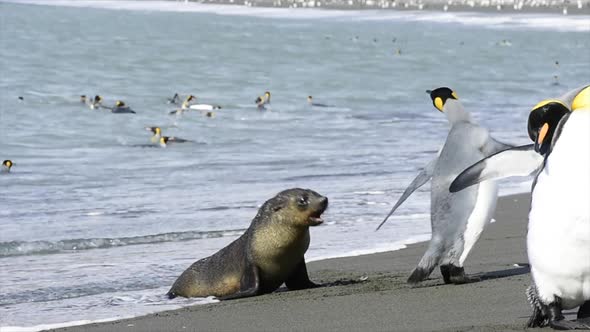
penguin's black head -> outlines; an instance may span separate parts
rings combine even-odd
[[[144,128],[148,131],[152,131],[151,132],[158,135],[161,134],[161,129],[158,127],[148,127]]]
[[[447,87],[442,87],[432,90],[426,90],[426,93],[430,94],[433,104],[439,111],[443,112],[444,105],[448,99],[453,99],[457,100],[459,98],[454,91]]]
[[[545,155],[548,151],[554,135],[560,121],[566,114],[570,113],[570,109],[562,102],[558,100],[553,100],[552,99],[542,101],[533,108],[529,116],[527,126],[529,136],[534,143],[536,151],[542,155]]]

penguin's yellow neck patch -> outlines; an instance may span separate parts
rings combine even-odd
[[[439,111],[443,112],[443,108],[444,104],[443,103],[442,98],[438,97],[436,97],[434,101],[435,108],[436,107]]]
[[[540,102],[536,105],[533,107],[531,111],[535,111],[535,110],[544,106],[548,104],[553,102],[556,103],[563,105],[566,109],[569,109],[569,107],[563,102],[557,99],[547,99]]]
[[[575,111],[579,109],[586,108],[590,108],[590,86],[586,87],[582,91],[577,94],[572,103],[572,111]]]

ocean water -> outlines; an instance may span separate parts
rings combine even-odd
[[[428,184],[414,194],[378,233],[374,231],[399,195],[442,145],[448,126],[444,115],[435,110],[424,90],[446,85],[454,88],[468,110],[501,141],[527,144],[526,123],[529,109],[541,99],[557,95],[587,82],[590,72],[590,22],[588,17],[405,12],[293,10],[194,5],[177,2],[85,1],[0,2],[0,160],[13,159],[13,172],[0,175],[0,330],[24,330],[133,316],[194,304],[215,302],[211,299],[166,299],[164,295],[177,276],[194,261],[211,254],[235,239],[249,224],[261,204],[281,190],[293,187],[311,188],[331,199],[324,224],[312,229],[308,260],[400,249],[406,244],[430,238]],[[176,92],[197,95],[200,101],[224,106],[212,119],[195,112],[179,117],[167,115],[172,108],[165,100]],[[77,101],[80,94],[103,96],[107,105],[120,98],[137,111],[137,115],[117,115],[89,109]],[[147,147],[150,135],[143,127],[160,125],[165,133],[192,140],[188,143],[164,148]],[[272,92],[272,108],[264,113],[257,110],[253,99],[267,90]],[[527,191],[528,181],[504,181],[503,193]],[[322,109],[306,106],[306,95],[335,107]]]

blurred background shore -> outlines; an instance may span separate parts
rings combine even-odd
[[[252,7],[312,8],[319,8],[345,10],[349,9],[353,10],[366,9],[415,10],[451,11],[474,11],[520,13],[543,13],[552,12],[565,15],[576,14],[590,14],[590,0],[207,0],[193,1],[189,2],[216,4],[225,4],[240,5]],[[188,2],[183,0],[179,2]]]

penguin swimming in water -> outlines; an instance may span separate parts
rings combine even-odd
[[[255,102],[259,110],[264,110],[266,109],[264,105],[264,98],[261,96],[260,96],[256,98]]]
[[[117,100],[114,107],[112,109],[111,107],[111,112],[117,114],[122,114],[127,113],[132,114],[136,114],[136,112],[134,111],[122,101],[118,100]]]
[[[97,95],[93,98],[95,99],[91,99],[89,107],[92,109],[98,109],[102,107],[103,106],[102,103],[103,100],[101,96],[99,95]]]
[[[196,100],[196,97],[193,95],[189,95],[182,104],[180,108],[172,111],[168,113],[171,115],[175,114],[177,115],[181,115],[186,111],[190,109],[191,104],[193,100]]]
[[[145,129],[152,132],[154,135],[150,138],[151,143],[156,144],[162,145],[162,142],[166,147],[166,144],[174,142],[174,143],[178,143],[191,142],[188,140],[177,137],[171,136],[162,136],[162,131],[160,127],[146,127]],[[164,139],[163,141],[161,140]]]
[[[590,210],[588,206],[590,199],[590,85],[573,90],[564,97],[542,101],[533,108],[528,121],[528,133],[534,144],[515,148],[496,154],[473,165],[460,174],[452,184],[450,191],[457,191],[490,177],[500,178],[517,175],[525,175],[526,168],[533,169],[534,178],[527,236],[527,251],[534,285],[527,289],[527,296],[533,308],[533,313],[528,322],[527,327],[542,327],[548,325],[556,329],[566,330],[575,329],[590,329]],[[576,322],[565,320],[561,310],[579,307]],[[532,153],[541,156],[542,163],[530,161]],[[520,163],[525,166],[515,167],[509,164]]]
[[[10,160],[4,160],[2,164],[2,166],[0,170],[1,173],[9,173],[13,165],[13,162]]]
[[[493,139],[487,129],[476,124],[460,102],[455,92],[445,86],[432,91],[428,90],[434,106],[446,115],[451,126],[445,144],[434,159],[426,165],[408,187],[377,229],[381,227],[402,203],[415,191],[431,179],[431,215],[432,237],[426,252],[408,279],[408,283],[417,283],[426,279],[438,264],[445,283],[465,283],[477,280],[466,276],[463,265],[469,253],[479,238],[484,228],[489,222],[495,209],[497,197],[497,188],[495,182],[485,182],[464,192],[453,194],[448,189],[451,181],[468,165],[487,156],[510,147]]]
[[[205,104],[194,104],[189,107],[191,110],[206,111],[210,111],[217,110],[221,109],[221,106],[217,105]]]
[[[265,110],[267,109],[266,106],[271,104],[270,103],[271,97],[271,93],[268,91],[266,91],[263,96],[260,96],[256,98],[255,103],[257,104],[257,108],[260,110]]]
[[[308,105],[314,107],[333,107],[331,106],[326,104],[318,103],[313,102],[313,98],[310,94],[307,98]]]
[[[159,138],[159,146],[163,148],[166,148],[168,144],[173,143],[177,143],[190,142],[187,140],[181,139],[173,137],[163,136]]]
[[[168,98],[167,102],[169,103],[167,104],[178,104],[180,102],[180,98],[178,93],[175,93],[173,97],[172,98]]]

